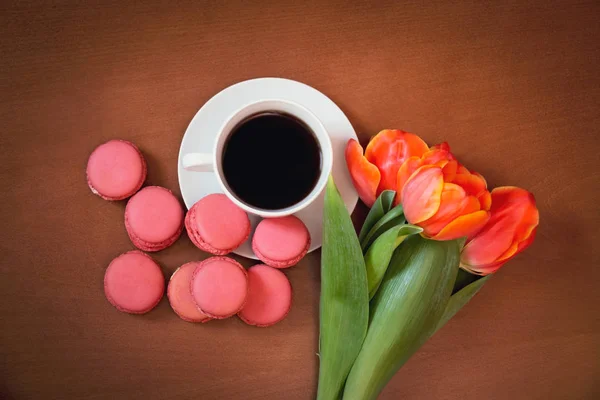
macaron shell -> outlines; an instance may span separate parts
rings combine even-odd
[[[140,239],[136,236],[132,232],[128,231],[128,234],[134,246],[141,250],[148,252],[155,252],[160,251],[170,246],[177,241],[181,234],[183,230],[183,226],[181,226],[179,230],[170,238],[162,242],[156,243],[151,243],[144,241]]]
[[[132,241],[144,242],[150,245],[158,245],[166,243],[172,243],[180,234],[182,230],[184,215],[182,207],[178,200],[168,189],[157,186],[150,186],[144,188],[132,197],[128,202],[125,212],[125,222],[127,230]]]
[[[119,256],[110,263],[105,273],[104,284],[105,295],[110,303],[120,311],[135,314],[143,314],[154,308],[160,301],[164,293],[164,278],[158,264],[149,256],[139,251],[130,251]]]
[[[240,246],[249,237],[251,225],[247,214],[223,194],[211,194],[198,201],[190,210],[189,227],[198,242],[203,244],[205,249],[213,249],[217,251],[225,251],[229,252]]]
[[[270,326],[284,319],[287,315],[291,307],[292,299],[292,290],[291,285],[284,273],[269,266],[260,264],[249,268],[247,272],[248,276],[248,293],[245,305],[238,314],[241,319],[248,324],[260,327],[265,327]]]
[[[185,219],[185,225],[188,236],[194,245],[200,249],[206,252],[210,253],[214,255],[225,255],[231,252],[234,249],[217,249],[208,245],[203,241],[197,233],[195,227],[195,218],[193,221],[193,215],[195,214],[194,207],[187,212]]]
[[[247,275],[245,269],[233,259],[226,257],[212,257],[201,262],[194,271],[190,285],[190,291],[195,303],[202,312],[212,318],[219,319],[227,318],[239,312],[245,303],[248,289]]]
[[[141,152],[133,143],[123,140],[111,140],[99,146],[93,151],[88,160],[86,171],[88,185],[93,193],[107,200],[122,200],[136,193],[141,187],[146,178],[147,168],[145,160]]]
[[[171,277],[168,285],[167,294],[170,304],[175,313],[182,319],[189,322],[206,322],[212,319],[199,310],[194,301],[190,292],[190,285],[191,279],[196,268],[201,262],[197,261],[187,263],[178,268]]]
[[[258,225],[255,231],[253,238],[252,246],[255,253],[262,261],[271,266],[278,268],[285,268],[294,265],[301,260],[308,251],[310,244],[310,235],[307,228],[301,220],[294,216],[287,216],[280,218],[263,219]]]

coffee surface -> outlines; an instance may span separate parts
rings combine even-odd
[[[272,210],[290,207],[304,199],[315,187],[321,171],[321,149],[314,134],[306,124],[291,115],[274,112],[265,112],[248,117],[233,129],[225,145],[222,162],[224,176],[227,184],[233,193],[243,202],[251,206],[263,209]]]

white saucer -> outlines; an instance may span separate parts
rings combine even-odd
[[[233,112],[248,103],[265,99],[280,99],[296,102],[313,112],[320,120],[330,135],[333,151],[333,177],[347,209],[351,213],[356,205],[358,198],[346,166],[345,157],[345,148],[348,140],[357,137],[351,123],[339,107],[329,98],[315,89],[302,83],[286,79],[276,78],[259,78],[238,83],[223,90],[210,99],[196,114],[190,123],[184,135],[179,152],[178,172],[181,194],[188,209],[203,197],[209,194],[222,192],[213,172],[196,172],[184,170],[182,166],[182,155],[193,152],[212,153],[215,136],[223,123]],[[310,252],[320,248],[322,243],[322,217],[324,192],[320,197],[308,207],[296,214],[307,226],[311,236]],[[251,236],[248,241],[233,252],[248,258],[257,259],[251,249]],[[258,216],[250,215],[253,229],[260,220]]]

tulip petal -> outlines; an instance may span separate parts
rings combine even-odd
[[[397,194],[395,204],[400,204],[402,199],[402,191],[406,183],[410,177],[421,165],[421,161],[419,157],[413,156],[406,160],[399,169],[397,175],[397,182],[396,186],[397,190]]]
[[[451,240],[472,235],[476,232],[483,228],[489,219],[489,211],[481,210],[470,214],[460,216],[447,225],[436,235],[431,239],[438,240]]]
[[[521,242],[517,250],[517,254],[529,247],[533,242],[536,236],[537,232],[537,227],[533,228],[528,238]]]
[[[457,173],[452,182],[457,184],[464,188],[469,195],[478,196],[483,193],[486,189],[486,181],[476,174],[466,173]]]
[[[499,215],[510,214],[514,218],[517,229],[515,231],[515,241],[520,242],[528,238],[531,234],[534,228],[538,226],[539,222],[539,212],[537,208],[534,196],[529,192],[523,189],[516,187],[507,186],[495,188],[492,192],[492,208],[493,212]]]
[[[477,211],[483,210],[481,206],[481,204],[478,199],[473,196],[467,196],[463,202],[462,205],[461,215],[465,215],[473,213]],[[485,210],[483,211],[487,211],[489,210]]]
[[[446,165],[451,159],[451,155],[448,151],[436,148],[429,151],[423,155],[422,160],[422,165],[436,165],[442,167]]]
[[[534,239],[537,231],[537,226],[532,229],[530,234],[527,238],[522,241],[517,243],[513,246],[507,251],[499,257],[497,261],[505,262],[509,260],[525,249],[530,246]]]
[[[487,187],[487,182],[483,175],[482,175],[479,173],[472,171],[471,173],[481,179],[486,187]]]
[[[448,143],[446,142],[442,142],[442,143],[435,145],[430,148],[433,150],[442,150],[447,152],[450,153],[451,157],[451,159],[454,159],[454,157],[451,153],[450,147]]]
[[[470,172],[467,168],[462,165],[459,165],[457,169],[457,174],[470,174]]]
[[[424,229],[424,233],[428,236],[434,236],[449,223],[458,216],[466,213],[462,213],[463,203],[467,197],[465,191],[460,186],[450,183],[444,183],[440,199],[440,205],[436,213],[429,219],[418,224]],[[478,206],[474,211],[479,210]]]
[[[377,193],[379,193],[384,190],[396,190],[397,178],[397,174],[400,167],[407,159],[413,156],[421,157],[429,149],[426,143],[417,135],[399,130],[388,130],[380,131],[369,143],[365,151],[365,158],[379,169],[381,176]]]
[[[481,275],[483,276],[491,274],[495,272],[507,262],[504,261],[500,262],[496,262],[488,265],[482,266],[478,265],[476,268],[467,264],[465,264],[461,261],[460,267],[465,270],[473,274],[477,275]]]
[[[516,203],[520,203],[521,208],[525,204],[535,206],[535,198],[531,193],[524,189],[512,186],[505,186],[501,187],[498,187],[492,190],[493,206],[494,209],[498,209],[516,205]]]
[[[442,170],[438,166],[427,165],[421,167],[413,173],[404,186],[402,193],[402,202],[407,221],[413,224],[417,224],[430,218],[439,210],[444,183]]]
[[[502,261],[507,260],[516,254],[517,251],[519,246],[518,247],[518,242],[513,242],[507,250],[501,255],[497,258],[497,261]]]
[[[490,210],[492,202],[491,194],[490,192],[486,190],[478,196],[478,199],[480,203],[481,207],[481,209],[486,210]]]
[[[446,226],[451,222],[461,216],[471,214],[480,210],[480,203],[474,196],[467,196],[463,189],[459,186],[451,183],[445,183],[441,198],[440,207],[435,215],[431,218],[419,224],[427,235],[431,237],[435,236]]]
[[[495,272],[507,262],[531,245],[535,238],[537,230],[537,227],[532,230],[532,231],[530,236],[524,241],[518,244],[516,251],[509,253],[509,250],[504,254],[496,261],[492,263],[484,265],[479,265],[475,264],[473,265],[465,264],[466,260],[465,257],[461,257],[461,268],[462,268],[472,273],[480,275],[487,275]]]
[[[528,192],[525,190],[517,187],[511,186],[501,186],[503,187],[498,187],[492,190],[493,196],[495,201],[493,205],[494,211],[506,207],[506,205],[514,202],[516,198],[521,197],[521,195],[527,195]]]
[[[500,187],[493,190],[491,195],[492,199],[492,205],[491,209],[492,217],[489,223],[489,228],[493,233],[487,233],[488,227],[484,228],[483,238],[477,237],[478,241],[472,246],[478,247],[485,246],[488,250],[489,256],[495,255],[494,261],[499,261],[508,260],[521,251],[521,243],[529,239],[529,238],[538,225],[539,221],[539,212],[535,204],[535,199],[531,193],[523,189],[515,187]],[[492,244],[485,242],[494,240],[492,235],[496,234],[500,230],[504,242],[510,234],[511,241],[509,245],[503,249],[497,247]],[[485,264],[492,261],[488,258]],[[470,251],[467,256],[473,252],[474,251]]]
[[[493,214],[489,224],[482,229],[465,247],[463,250],[461,258],[469,265],[486,265],[496,262],[500,256],[509,250],[513,242],[513,234],[516,221],[509,217],[500,218]]]
[[[361,145],[354,139],[349,139],[346,149],[346,161],[353,183],[361,199],[368,207],[372,206],[376,199],[376,193],[381,177],[380,173],[377,167],[369,162],[363,155],[363,150]]]
[[[450,160],[445,166],[444,164],[443,170],[444,178],[445,182],[452,182],[455,178],[458,166],[458,162],[455,160]]]

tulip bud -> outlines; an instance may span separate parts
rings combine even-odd
[[[361,199],[370,208],[383,190],[396,190],[397,178],[398,171],[403,163],[410,157],[420,157],[429,150],[427,144],[417,135],[399,130],[391,130],[387,129],[380,132],[371,139],[363,156],[363,149],[357,141],[352,139],[348,142],[346,150],[346,159],[349,171],[355,187]]]
[[[493,273],[509,260],[525,249],[533,242],[539,222],[539,214],[534,197],[529,191],[516,187],[497,187],[491,193],[491,217],[485,226],[471,239],[466,243],[461,256],[461,268],[475,274],[486,275]]]
[[[407,160],[398,171],[398,181],[399,199],[402,203],[407,221],[424,229],[423,236],[436,240],[450,240],[473,235],[485,225],[489,218],[490,196],[485,179],[480,175],[471,171],[459,164],[452,154],[447,143],[443,143],[434,147],[420,158],[413,157]]]

